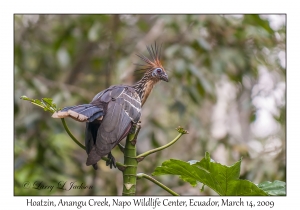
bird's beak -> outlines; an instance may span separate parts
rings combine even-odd
[[[162,76],[161,74],[161,80],[162,80],[166,82],[170,81],[168,80],[168,76],[165,72]]]

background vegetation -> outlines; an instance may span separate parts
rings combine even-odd
[[[163,43],[163,64],[168,71],[170,83],[161,82],[157,85],[143,108],[142,119],[142,128],[139,135],[137,148],[140,153],[168,142],[176,136],[177,132],[174,128],[180,125],[189,131],[189,135],[185,135],[174,145],[168,149],[150,156],[139,164],[138,172],[150,173],[165,160],[172,158],[188,161],[202,159],[208,150],[211,154],[211,158],[223,164],[231,165],[243,157],[241,172],[243,178],[257,183],[276,180],[286,181],[286,106],[285,102],[286,82],[285,56],[286,44],[285,15],[15,15],[14,48],[15,99],[14,104],[15,116],[15,161],[15,195],[120,195],[122,191],[122,174],[116,169],[111,170],[101,161],[100,170],[96,171],[85,165],[87,154],[71,140],[64,130],[60,120],[51,119],[50,115],[37,107],[18,99],[23,95],[33,98],[50,97],[60,107],[90,102],[94,95],[113,84],[132,84],[143,75],[134,72],[136,66],[132,63],[141,63],[135,53],[142,53],[147,55],[146,46],[154,43]],[[162,176],[156,178],[181,195],[213,195],[213,191],[206,187],[203,193],[174,176]],[[46,185],[56,185],[60,181],[74,181],[78,184],[93,185],[93,190],[45,190],[27,189],[22,186],[26,182],[42,181]],[[150,182],[138,180],[137,195],[167,195],[164,191]],[[85,125],[71,120],[66,121],[76,137],[83,142]],[[116,148],[113,153],[118,161],[122,161],[122,153]]]

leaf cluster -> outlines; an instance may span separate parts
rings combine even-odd
[[[207,151],[204,158],[200,161],[191,160],[191,161],[185,162],[181,160],[171,159],[163,162],[161,166],[157,167],[153,173],[154,176],[163,175],[178,175],[180,179],[186,182],[195,187],[199,182],[203,184],[202,190],[203,192],[204,185],[212,189],[220,195],[225,196],[245,196],[262,195],[260,196],[269,195],[285,195],[285,183],[281,181],[267,182],[262,183],[257,185],[248,180],[240,179],[240,169],[242,160],[237,161],[237,162],[230,166],[223,165],[214,161],[214,160],[210,158],[210,155]]]

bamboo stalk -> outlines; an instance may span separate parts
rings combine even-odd
[[[122,195],[125,196],[131,196],[136,194],[136,181],[137,165],[138,163],[136,159],[136,146],[133,142],[136,136],[136,133],[132,133],[134,134],[129,134],[126,139],[126,142],[124,150],[124,165],[126,165],[126,167],[124,171],[123,172],[123,190]]]

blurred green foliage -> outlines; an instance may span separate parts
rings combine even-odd
[[[210,152],[213,159],[223,164],[231,165],[243,155],[243,164],[241,170],[241,177],[257,183],[274,180],[286,181],[285,136],[286,120],[285,90],[286,80],[285,61],[286,43],[285,16],[259,15],[122,15],[14,15],[14,65],[15,93],[14,108],[15,126],[14,161],[15,165],[14,188],[15,195],[120,195],[122,190],[122,174],[116,169],[111,170],[100,160],[100,170],[96,171],[85,165],[87,154],[73,142],[64,130],[60,121],[51,118],[50,114],[20,99],[23,94],[31,98],[52,98],[59,108],[67,106],[90,102],[94,95],[113,84],[132,84],[143,75],[136,72],[134,63],[141,63],[135,54],[140,53],[147,55],[146,46],[155,42],[163,44],[163,64],[168,71],[170,82],[157,84],[142,110],[142,128],[139,135],[137,147],[139,153],[167,143],[177,135],[174,128],[180,125],[186,128],[189,132],[173,146],[162,152],[151,155],[139,164],[138,172],[151,174],[157,166],[167,159],[174,158],[185,161],[203,158],[206,150]],[[40,190],[24,187],[25,181],[32,184],[36,181],[41,181],[46,185],[56,185],[60,181],[83,183],[94,187],[90,190]],[[166,177],[158,179],[176,192],[183,195],[200,195],[199,189],[193,188],[176,177]],[[137,181],[137,195],[166,195],[163,190],[148,181]],[[69,127],[76,137],[84,142],[85,124],[66,119]],[[122,154],[118,149],[114,149],[113,153],[118,161],[123,161]],[[201,194],[215,194],[206,188]]]

